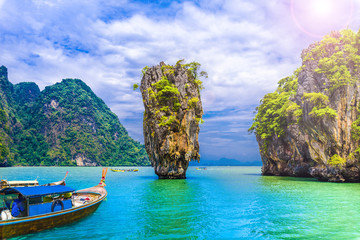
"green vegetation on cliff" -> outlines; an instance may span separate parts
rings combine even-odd
[[[324,117],[333,118],[337,117],[337,112],[329,106],[329,96],[338,89],[355,84],[359,79],[360,55],[360,31],[356,34],[350,30],[344,30],[339,32],[333,32],[321,41],[313,45],[303,56],[303,65],[295,72],[293,76],[285,78],[279,81],[277,90],[273,93],[266,94],[256,109],[257,113],[249,130],[250,132],[254,132],[260,139],[264,140],[264,149],[266,149],[267,144],[273,136],[281,137],[289,125],[300,121],[303,114],[303,110],[300,103],[295,101],[294,97],[297,92],[298,84],[298,73],[309,64],[316,64],[315,72],[321,76],[325,76],[327,80],[324,84],[324,92],[315,92],[303,93],[301,100],[309,103],[311,107],[309,114],[310,117],[320,120]],[[354,137],[360,136],[359,120],[352,125]]]
[[[360,139],[360,105],[359,108],[357,110],[358,117],[357,118],[352,124],[351,127],[351,136],[354,141],[359,141]],[[354,153],[351,153],[353,157],[354,156],[358,156],[360,159],[360,146],[358,146]]]
[[[358,118],[352,123],[351,128],[351,135],[353,139],[357,141],[360,140],[360,117]],[[360,110],[359,108],[358,113],[360,116]]]
[[[166,65],[166,66],[161,68],[164,74],[158,82],[152,84],[153,88],[149,87],[147,90],[153,101],[158,105],[162,106],[157,112],[158,117],[161,110],[165,115],[161,116],[159,126],[170,126],[176,119],[176,114],[179,109],[180,104],[177,96],[180,94],[176,86],[169,81],[167,75],[174,74],[174,73],[168,70],[171,66]]]
[[[204,88],[203,83],[199,78],[207,78],[207,74],[204,70],[199,73],[199,71],[201,64],[197,62],[193,62],[184,64],[184,60],[179,60],[175,66],[167,65],[161,65],[161,71],[163,75],[160,80],[154,83],[150,87],[146,89],[150,97],[151,101],[153,101],[155,105],[161,106],[160,109],[156,110],[155,113],[159,120],[159,126],[164,127],[170,127],[174,123],[179,123],[176,117],[181,106],[180,100],[180,94],[179,90],[176,85],[168,79],[175,79],[175,73],[174,68],[182,69],[186,70],[186,72],[189,78],[195,85],[198,93]],[[185,84],[185,90],[187,93],[186,99],[188,100],[188,108],[195,107],[200,98],[190,96],[187,88],[189,88],[189,84]],[[141,70],[144,77],[149,68],[146,66]],[[138,89],[139,85],[134,83],[133,90]],[[196,118],[196,121],[203,123],[204,121],[200,118]]]
[[[272,136],[283,136],[283,135],[288,124],[288,118],[291,122],[295,122],[299,121],[302,115],[302,110],[299,105],[294,102],[290,100],[295,94],[297,90],[298,84],[297,76],[294,74],[293,76],[284,78],[278,82],[278,86],[277,90],[273,93],[266,94],[262,100],[260,105],[256,109],[257,113],[255,117],[252,125],[249,130],[251,132],[255,132],[255,134],[265,141],[265,149]]]
[[[14,155],[11,150],[13,142],[11,135],[12,135],[12,126],[16,124],[15,119],[15,109],[8,107],[15,104],[14,103],[12,96],[13,89],[13,85],[7,80],[7,70],[3,65],[0,68],[0,166],[5,164],[8,162],[13,162]]]
[[[305,64],[309,60],[318,62],[318,68],[314,71],[321,74],[324,74],[329,81],[327,88],[332,92],[340,87],[354,84],[358,79],[358,74],[360,63],[360,56],[358,56],[360,33],[356,34],[351,30],[347,29],[339,32],[333,32],[321,41],[305,56],[304,60]]]
[[[335,110],[327,106],[329,103],[329,97],[321,93],[317,93],[313,92],[311,93],[304,93],[302,98],[303,100],[307,100],[313,104],[314,105],[312,109],[309,113],[309,115],[316,118],[329,117],[333,118],[337,116],[337,114]]]
[[[65,79],[60,83],[47,87],[41,93],[36,83],[21,83],[13,86],[7,79],[7,75],[3,74],[0,83],[11,87],[0,87],[1,104],[0,109],[0,164],[4,166],[19,165],[44,166],[109,165],[149,165],[144,146],[130,138],[127,132],[116,117],[101,99],[97,97],[85,83],[77,79]],[[9,121],[9,113],[12,117],[12,122]],[[5,96],[12,96],[9,101]]]
[[[335,154],[328,160],[327,164],[328,162],[328,165],[336,167],[340,167],[346,163],[346,159],[345,159],[341,157],[337,154]]]

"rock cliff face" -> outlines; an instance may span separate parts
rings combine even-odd
[[[360,132],[359,108],[360,92],[359,86],[360,82],[359,68],[360,58],[360,36],[349,30],[338,32],[333,32],[321,41],[311,45],[302,52],[302,65],[293,76],[284,79],[279,82],[279,86],[276,92],[266,95],[257,109],[257,113],[251,131],[255,131],[257,140],[260,148],[263,165],[262,171],[264,175],[280,175],[305,177],[314,177],[324,181],[342,182],[346,181],[353,182],[360,182],[360,150],[359,146]]]
[[[166,179],[177,179],[186,178],[186,171],[190,160],[200,160],[198,139],[199,129],[199,125],[203,113],[200,95],[201,82],[198,78],[197,70],[200,65],[196,63],[182,64],[179,62],[174,66],[169,66],[162,62],[158,65],[150,68],[144,68],[140,88],[145,108],[143,126],[145,144],[146,150],[157,175],[161,178]]]

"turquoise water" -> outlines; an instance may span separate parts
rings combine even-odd
[[[157,180],[152,168],[144,168],[137,172],[114,173],[109,170],[106,181],[108,193],[107,199],[94,214],[76,223],[16,238],[14,239],[360,239],[360,184],[343,184],[319,182],[311,179],[282,177],[265,177],[260,175],[261,167],[209,167],[203,172],[190,167],[187,172],[188,180]],[[60,180],[68,169],[67,185],[79,189],[98,184],[101,174],[101,168],[68,168],[35,167],[31,168],[0,168],[0,177],[12,180],[30,180],[38,177],[40,184]]]

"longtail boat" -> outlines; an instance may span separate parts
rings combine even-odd
[[[108,168],[104,168],[102,172],[102,178],[99,184],[93,187],[76,191],[72,188],[63,185],[41,186],[4,188],[0,190],[0,209],[1,213],[0,228],[0,239],[8,238],[26,234],[40,231],[70,223],[81,219],[93,213],[107,196],[107,192],[105,188],[105,179]]]
[[[10,181],[2,179],[0,182],[1,189],[11,187],[26,187],[35,186],[39,186],[39,182],[37,180],[33,180],[17,181]]]
[[[24,187],[39,186],[39,181],[38,183],[37,179],[33,180],[17,181],[10,181],[3,179],[1,180],[0,181],[0,189],[14,187]],[[40,186],[46,186],[61,185],[65,185],[65,180],[68,174],[68,172],[67,170],[65,177],[60,181],[50,183],[42,185]]]
[[[60,181],[50,183],[42,185],[40,186],[51,186],[60,185],[64,185],[65,187],[66,183],[65,185],[65,180],[68,174],[68,171],[67,171],[64,178]]]
[[[206,167],[196,167],[196,170],[206,170]]]

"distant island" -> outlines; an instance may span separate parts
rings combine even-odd
[[[249,130],[255,133],[259,146],[263,164],[262,173],[266,175],[280,175],[306,177],[314,177],[324,181],[341,182],[360,182],[360,78],[360,30],[357,34],[348,29],[338,32],[333,32],[325,37],[322,41],[312,44],[301,53],[302,64],[292,75],[279,81],[277,91],[265,95],[256,109],[257,111],[253,124]]]
[[[222,158],[221,159],[215,160],[209,160],[203,159],[199,162],[190,162],[189,166],[261,166],[263,162],[259,161],[241,161],[236,159]]]
[[[0,166],[87,166],[150,165],[144,146],[130,137],[118,118],[94,92],[82,81],[78,79],[65,79],[60,83],[46,87],[42,92],[34,82],[25,82],[13,85],[9,82],[6,67],[0,66]]]

